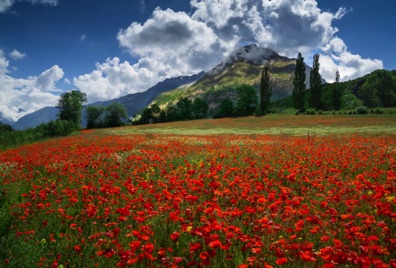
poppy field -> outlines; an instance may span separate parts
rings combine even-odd
[[[392,134],[365,135],[357,134],[310,136],[266,135],[206,135],[144,134],[110,135],[103,132],[84,131],[77,135],[18,147],[0,153],[0,266],[5,267],[281,267],[396,267],[396,136]]]

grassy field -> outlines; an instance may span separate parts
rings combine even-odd
[[[334,134],[357,133],[396,133],[396,114],[374,115],[306,115],[295,116],[295,115],[274,114],[261,117],[245,117],[241,118],[209,119],[145,125],[103,130],[105,133],[122,135],[131,134],[154,133],[162,134],[201,135],[226,134],[243,134],[247,135],[251,134],[290,135],[321,135]]]
[[[307,116],[269,115],[271,116],[196,121],[94,130],[85,130],[76,135],[21,146],[0,152],[0,267],[236,267],[240,268],[257,267],[396,267],[396,118],[390,115],[368,116]]]

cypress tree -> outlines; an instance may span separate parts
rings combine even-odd
[[[333,109],[338,111],[339,110],[341,109],[341,98],[343,94],[343,90],[341,85],[340,82],[340,74],[338,70],[336,72],[335,85],[333,88],[332,97],[332,101]]]
[[[305,69],[304,56],[303,58],[300,52],[296,61],[295,74],[294,80],[293,83],[293,90],[292,95],[294,107],[299,110],[300,110],[300,112],[304,111],[304,92],[306,88],[306,78]]]
[[[310,93],[311,91],[310,100],[310,106],[318,110],[322,108],[321,99],[321,77],[319,73],[319,54],[315,54],[313,58],[313,63],[312,68],[310,72]]]
[[[260,90],[260,114],[265,114],[266,112],[269,108],[270,104],[270,100],[272,93],[272,86],[270,80],[270,75],[269,68],[270,70],[269,64],[265,65],[262,71],[261,77]]]

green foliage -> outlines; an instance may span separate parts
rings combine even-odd
[[[64,136],[71,134],[75,129],[74,123],[70,121],[57,119],[57,120],[46,123],[40,124],[39,126],[20,131],[8,131],[0,132],[0,149],[5,149],[27,143],[33,142],[47,138],[53,137]]]
[[[321,97],[321,77],[319,73],[319,54],[315,54],[313,60],[313,64],[312,68],[310,72],[310,106],[318,110],[322,108]]]
[[[300,111],[304,111],[305,109],[304,92],[306,88],[306,78],[305,69],[304,56],[303,58],[300,52],[296,61],[295,74],[295,76],[293,82],[293,89],[292,94],[294,107]]]
[[[192,117],[195,119],[200,119],[207,118],[209,106],[207,102],[204,100],[200,98],[195,98],[192,104]]]
[[[85,114],[87,122],[87,129],[102,127],[104,124],[103,120],[103,116],[102,116],[105,110],[105,107],[101,106],[88,106],[86,109],[86,114]]]
[[[246,116],[251,115],[256,111],[258,103],[258,99],[256,93],[256,89],[251,86],[247,85],[243,85],[237,88],[236,87],[237,97],[237,101],[235,109],[235,116]]]
[[[79,129],[81,125],[82,106],[87,100],[86,94],[80,91],[76,90],[72,90],[72,91],[64,93],[60,96],[57,107],[59,110],[58,118],[61,120],[64,120],[73,122],[75,129]]]
[[[336,74],[335,85],[333,86],[331,98],[332,108],[337,111],[341,109],[341,105],[342,105],[341,99],[343,95],[344,91],[343,85],[340,84],[340,74],[338,70],[337,69]]]
[[[123,125],[124,124],[122,119],[127,119],[128,117],[125,107],[122,104],[118,103],[113,103],[106,107],[105,112],[105,117],[104,115],[105,121],[105,127],[118,127]]]
[[[365,76],[352,81],[344,82],[345,88],[353,94],[362,101],[365,106],[369,108],[382,107],[396,107],[396,73],[393,71],[377,70]]]
[[[95,128],[110,127],[116,127],[124,125],[123,118],[125,121],[128,117],[125,107],[119,103],[113,103],[106,107],[100,106],[88,106],[86,109],[87,129]]]
[[[261,74],[260,93],[260,109],[259,113],[261,114],[265,114],[269,108],[271,102],[272,90],[272,85],[270,80],[271,78],[269,65],[265,65],[263,69]]]
[[[10,125],[3,123],[0,121],[0,134],[13,132],[15,130]]]
[[[189,120],[193,118],[192,103],[193,102],[189,99],[185,97],[184,97],[180,99],[179,100],[176,104],[177,114],[177,119],[180,120]]]
[[[365,80],[357,90],[357,96],[362,100],[364,105],[370,108],[375,107],[392,107],[396,106],[396,78],[393,77],[391,73],[385,70],[378,70],[367,76]]]
[[[166,111],[166,121],[170,122],[174,121],[178,121],[179,120],[178,111],[176,107],[172,105],[173,106],[168,107]]]
[[[359,107],[363,106],[363,104],[361,100],[360,100],[354,95],[350,93],[348,94],[347,94],[342,97],[342,101],[344,105],[344,109],[349,110],[353,110],[358,108]]]
[[[35,128],[36,130],[42,133],[43,137],[65,136],[66,136],[72,133],[75,128],[75,124],[71,121],[65,120],[56,119],[58,120],[47,122],[49,123],[44,123],[40,125]]]
[[[369,113],[369,109],[368,111],[367,107],[363,106],[359,107],[356,109],[357,114],[367,114]]]
[[[234,115],[234,111],[233,102],[228,99],[226,99],[222,101],[219,107],[219,108],[218,112],[214,115],[214,118],[218,118],[231,117]]]

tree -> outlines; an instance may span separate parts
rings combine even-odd
[[[214,116],[216,118],[232,117],[234,115],[234,111],[233,102],[228,99],[224,99],[221,103],[218,111]]]
[[[12,126],[8,124],[6,124],[4,123],[0,121],[0,134],[12,132],[16,131],[12,128]]]
[[[102,106],[88,106],[85,111],[85,117],[87,121],[87,129],[95,128],[104,126],[103,114],[106,108]]]
[[[332,103],[333,109],[338,111],[339,110],[341,109],[341,98],[343,94],[343,89],[340,83],[340,74],[338,70],[336,71],[335,86],[333,87],[332,96]]]
[[[267,63],[264,67],[261,74],[260,93],[260,114],[265,114],[268,109],[269,109],[271,96],[272,94],[272,86],[270,80],[271,76],[269,71],[270,67]]]
[[[321,97],[321,77],[319,73],[319,54],[315,54],[313,58],[313,63],[312,68],[310,71],[310,93],[311,91],[310,100],[310,106],[318,110],[322,108]]]
[[[177,113],[178,117],[178,120],[188,120],[192,119],[192,101],[185,97],[184,97],[180,99],[179,100],[176,104]]]
[[[82,111],[83,103],[87,102],[86,94],[80,91],[76,90],[71,90],[73,91],[63,93],[60,97],[57,107],[59,110],[58,117],[60,120],[71,121],[77,130],[80,128],[81,124]]]
[[[106,107],[105,116],[105,126],[108,127],[116,127],[121,126],[124,124],[122,120],[123,119],[127,119],[128,117],[127,113],[124,106],[122,104],[118,103],[113,103]]]
[[[204,100],[200,98],[195,98],[192,104],[192,115],[194,119],[199,119],[206,118],[208,113],[209,106],[207,102]]]
[[[238,116],[245,116],[252,115],[256,109],[257,107],[258,101],[255,88],[252,87],[248,85],[242,85],[236,89],[237,93],[237,98],[238,98],[235,110],[235,115]]]
[[[362,106],[363,104],[361,100],[356,97],[356,96],[351,93],[342,96],[342,98],[344,104],[344,108],[348,110],[353,110],[358,108]]]
[[[304,92],[306,88],[306,78],[305,69],[304,56],[303,58],[300,52],[296,61],[295,74],[295,76],[293,82],[293,90],[292,95],[294,107],[297,109],[301,112],[305,110],[304,103]]]

